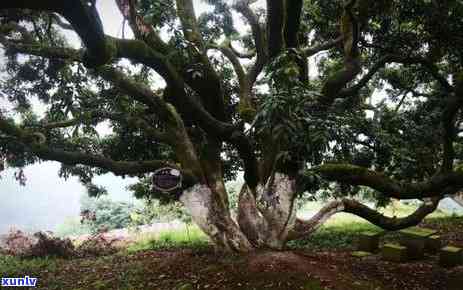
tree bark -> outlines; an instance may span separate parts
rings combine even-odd
[[[253,247],[246,237],[233,220],[229,211],[221,209],[211,190],[208,186],[201,184],[197,184],[182,193],[180,200],[191,215],[193,220],[200,228],[212,241],[217,251],[236,252],[246,252],[251,251]]]
[[[250,191],[246,184],[244,184],[241,190],[239,195],[238,206],[238,211],[237,220],[241,230],[247,236],[249,241],[256,247],[258,247],[264,244],[263,231],[264,233],[264,219],[262,215],[259,211],[256,205],[256,200],[254,196]]]
[[[284,174],[280,173],[276,173],[270,177],[265,185],[258,185],[255,196],[249,192],[248,187],[244,186],[240,194],[238,211],[238,222],[241,228],[253,245],[262,248],[282,249],[286,243],[291,228],[293,228],[296,218],[296,213],[294,205],[296,192],[295,191],[295,180]]]
[[[453,196],[453,200],[457,202],[459,205],[463,207],[463,192],[460,192],[458,193]]]

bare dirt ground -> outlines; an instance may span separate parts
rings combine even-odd
[[[116,255],[90,259],[58,260],[54,268],[35,273],[27,273],[39,278],[39,289],[170,289],[257,289],[304,289],[309,290],[332,289],[342,290],[385,289],[421,289],[449,289],[448,282],[449,275],[456,273],[463,275],[463,267],[447,270],[438,266],[434,258],[429,258],[424,261],[400,264],[382,261],[377,257],[355,258],[347,251],[312,252],[308,251],[263,251],[244,256],[224,255],[217,255],[210,248],[200,250],[182,249],[159,251],[148,251],[127,255]]]

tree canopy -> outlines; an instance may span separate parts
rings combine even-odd
[[[435,209],[440,198],[461,192],[463,185],[462,145],[463,63],[462,2],[454,0],[373,1],[369,0],[324,1],[312,0],[203,0],[208,9],[203,13],[196,12],[200,0],[116,0],[114,7],[124,16],[122,37],[107,36],[94,1],[68,0],[21,1],[3,0],[0,6],[0,46],[3,50],[0,94],[13,110],[0,110],[0,158],[7,166],[20,168],[42,160],[54,160],[62,163],[61,176],[77,175],[95,196],[104,191],[91,183],[93,176],[110,172],[124,176],[138,176],[141,182],[131,187],[136,195],[181,200],[199,225],[220,249],[245,251],[262,246],[281,248],[287,240],[309,234],[331,215],[340,211],[356,214],[384,228],[393,230],[416,224]],[[382,203],[390,198],[423,200],[423,204],[410,216],[400,219],[388,218],[355,200],[364,194]],[[336,198],[309,221],[296,219],[294,203],[302,194],[314,196],[321,192]],[[149,178],[154,171],[164,167],[178,168],[183,178],[182,189],[169,194],[153,191]],[[231,217],[224,181],[234,179],[242,170],[246,182],[239,194],[237,220]],[[46,109],[43,115],[34,114],[31,98],[37,98]],[[82,47],[76,48],[68,39],[73,30],[82,39]],[[96,128],[103,123],[112,129],[111,134],[101,135]]]

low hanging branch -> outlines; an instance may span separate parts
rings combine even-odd
[[[414,212],[406,217],[400,218],[392,217],[394,218],[387,217],[376,211],[356,201],[352,200],[343,200],[344,212],[350,213],[363,218],[371,223],[380,227],[387,230],[398,230],[417,225],[428,215],[435,211],[439,203],[440,198],[432,198],[424,201],[422,205]]]
[[[19,127],[10,121],[0,118],[0,131],[14,138],[20,143],[24,144],[31,153],[44,160],[58,161],[64,164],[73,166],[80,164],[100,168],[112,172],[116,175],[138,175],[151,172],[163,167],[171,167],[180,170],[187,181],[186,184],[192,185],[196,179],[191,173],[180,168],[174,164],[162,160],[140,161],[115,161],[104,156],[87,153],[61,150],[62,149],[53,149],[46,145],[46,140],[43,134],[35,132],[30,132]]]
[[[428,215],[435,211],[439,203],[440,199],[438,198],[432,198],[424,201],[422,205],[418,209],[408,216],[400,218],[394,217],[388,217],[354,200],[344,199],[338,201],[334,201],[326,205],[309,220],[296,219],[295,227],[289,238],[291,240],[303,238],[317,230],[324,222],[337,213],[344,212],[358,216],[383,229],[393,231],[398,230],[417,225]]]
[[[155,69],[159,74],[165,78],[169,87],[173,88],[173,97],[179,99],[183,105],[177,108],[181,112],[187,115],[193,115],[197,123],[209,134],[220,138],[235,146],[244,162],[245,168],[245,172],[244,176],[250,187],[255,188],[259,181],[257,159],[254,152],[254,148],[248,137],[237,128],[231,124],[216,119],[203,107],[199,101],[185,92],[183,80],[163,55],[153,50],[143,42],[138,40],[127,40],[111,38],[115,48],[114,55],[118,58],[127,58],[147,65]],[[147,105],[157,112],[164,113],[169,111],[165,109],[164,102],[147,87],[139,83],[135,82],[114,68],[107,66],[97,68],[96,73],[109,81],[125,90],[135,99]],[[79,62],[83,62],[82,51],[73,49],[52,47],[46,47],[36,44],[20,44],[9,42],[8,40],[0,38],[0,43],[8,47],[23,53],[40,56],[47,58],[55,58],[68,59]]]

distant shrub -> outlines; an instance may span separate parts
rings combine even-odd
[[[80,244],[77,249],[77,252],[80,258],[81,257],[98,256],[114,254],[119,250],[115,245],[115,243],[120,242],[120,239],[108,237],[101,233],[99,233],[91,236]]]
[[[38,232],[33,235],[29,235],[19,230],[12,230],[5,239],[6,248],[5,250],[8,254],[20,257],[29,258],[52,256],[67,258],[71,257],[75,255],[75,247],[69,239],[62,239],[45,232]]]
[[[23,256],[28,252],[35,242],[34,237],[26,234],[19,230],[11,229],[7,235],[4,240],[5,248],[4,250],[9,254],[17,256]]]
[[[75,249],[73,244],[70,239],[62,239],[43,232],[38,232],[33,235],[37,238],[37,242],[31,249],[30,257],[58,256],[57,257],[69,258],[75,255]]]
[[[58,237],[54,237],[51,233],[42,232],[38,232],[32,235],[27,234],[19,230],[12,230],[5,239],[5,247],[1,252],[2,255],[9,255],[21,258],[29,258],[57,257],[64,258],[98,256],[109,255],[119,251],[115,243],[122,241],[118,238],[110,237],[100,233],[92,235],[83,241],[79,246],[75,247],[71,240],[67,238],[63,239]]]
[[[178,202],[162,203],[158,200],[145,200],[143,207],[137,209],[132,215],[132,219],[135,223],[139,225],[144,224],[150,224],[154,222],[170,222],[175,220],[179,220],[183,222],[187,223],[191,222],[191,217],[186,211],[182,204]]]
[[[104,228],[104,231],[125,228],[131,225],[132,222],[131,215],[136,209],[134,205],[126,202],[117,202],[105,197],[96,198],[84,197],[81,201],[81,222],[88,227],[92,233],[96,233],[101,232]]]

